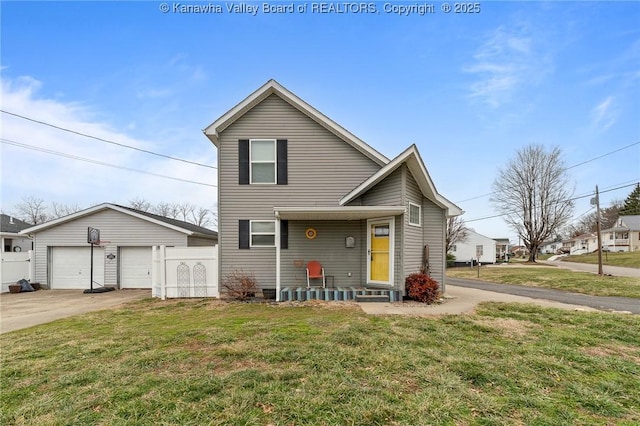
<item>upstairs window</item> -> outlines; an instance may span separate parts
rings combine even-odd
[[[409,224],[415,226],[421,226],[421,206],[410,202],[409,205]]]
[[[254,139],[250,141],[250,180],[252,184],[276,184],[276,140],[262,140]]]
[[[242,139],[238,141],[238,173],[240,185],[258,184],[267,184],[288,185],[287,139]]]

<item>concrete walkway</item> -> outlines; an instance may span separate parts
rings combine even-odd
[[[574,304],[565,303],[537,298],[514,295],[458,286],[447,284],[446,298],[443,304],[426,305],[417,303],[358,303],[365,313],[375,315],[402,315],[425,316],[452,315],[472,313],[480,302],[528,303],[532,303],[540,306],[579,311],[598,311],[590,307]],[[451,283],[451,277],[447,281]]]
[[[555,260],[553,261],[540,261],[538,262],[550,265],[575,271],[598,273],[598,265],[563,261],[561,260]],[[622,267],[603,265],[603,273],[614,276],[633,277],[640,278],[640,264],[638,268]]]

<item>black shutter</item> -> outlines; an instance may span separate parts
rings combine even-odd
[[[239,249],[250,249],[250,244],[249,240],[250,238],[250,220],[239,220]]]
[[[239,185],[249,185],[249,166],[250,168],[249,159],[249,142],[248,138],[243,140],[239,140],[238,146],[239,168]]]
[[[288,220],[281,220],[280,223],[280,248],[283,249],[288,249]]]
[[[277,139],[277,185],[288,185],[288,176],[287,153],[287,139]]]

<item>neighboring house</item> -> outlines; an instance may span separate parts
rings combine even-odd
[[[5,214],[1,214],[0,229],[0,234],[2,247],[1,252],[25,252],[32,249],[32,240],[28,237],[18,233],[23,230],[30,227],[33,225]]]
[[[640,250],[640,215],[629,215],[627,216],[619,216],[614,227],[602,231],[602,241],[603,249],[613,252],[626,251],[633,251]]]
[[[452,246],[450,253],[456,257],[455,265],[471,264],[475,262],[479,262],[482,264],[492,264],[496,262],[496,241],[490,238],[475,232],[470,229],[464,242],[459,242]]]
[[[254,274],[261,289],[275,288],[277,300],[281,300],[280,289],[306,287],[306,263],[311,260],[319,261],[329,276],[328,285],[332,287],[375,288],[404,293],[405,276],[420,270],[426,252],[429,272],[444,288],[446,218],[462,214],[460,209],[437,192],[415,145],[410,146],[394,159],[390,160],[275,81],[271,80],[206,128],[204,132],[218,150],[219,261],[221,278],[237,269]]]
[[[23,230],[21,234],[32,236],[34,241],[35,267],[35,280],[51,289],[86,289],[90,287],[91,256],[88,241],[88,227],[100,230],[100,245],[94,246],[93,263],[93,280],[97,286],[107,286],[121,288],[151,288],[151,273],[152,245],[162,245],[179,247],[196,246],[214,246],[217,242],[217,232],[185,222],[113,204],[105,203]]]
[[[563,243],[561,242],[556,241],[554,242],[544,242],[539,248],[539,253],[544,254],[557,254],[559,250],[563,247]]]
[[[586,233],[567,240],[563,240],[562,245],[563,251],[567,252],[572,255],[576,255],[590,253],[596,251],[598,248],[597,239],[597,235],[592,233]]]
[[[510,252],[510,248],[511,246],[509,238],[497,238],[493,240],[496,242],[496,260],[508,260],[508,255]]]
[[[529,249],[525,246],[519,245],[515,245],[510,248],[511,255],[514,257],[524,257],[528,255],[529,253]]]

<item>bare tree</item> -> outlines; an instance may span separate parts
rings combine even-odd
[[[522,239],[529,252],[529,261],[534,263],[540,245],[550,237],[558,233],[571,217],[574,204],[572,200],[573,190],[569,190],[569,180],[561,155],[561,151],[557,146],[548,153],[541,145],[530,145],[520,149],[504,168],[498,170],[498,175],[493,184],[493,194],[490,199],[509,225]]]
[[[150,202],[149,202],[143,198],[142,198],[137,197],[129,201],[129,207],[138,210],[145,212],[149,212],[150,211],[152,206]]]
[[[570,238],[589,233],[596,232],[596,211],[593,211],[588,214],[582,216],[575,222],[569,225],[564,233]],[[620,209],[624,203],[619,200],[613,200],[609,206],[601,209],[601,225],[602,229],[607,229],[613,227],[619,215]]]
[[[78,204],[64,204],[52,202],[52,208],[53,212],[52,214],[52,218],[57,218],[69,215],[76,212],[82,210]]]
[[[17,212],[16,216],[25,222],[36,225],[47,221],[49,218],[46,211],[47,207],[44,201],[45,200],[32,196],[22,198],[22,202],[16,205],[15,208]]]
[[[129,201],[129,206],[135,209],[156,214],[162,216],[183,221],[204,227],[217,226],[217,221],[212,210],[202,207],[198,207],[190,202],[173,203],[161,202],[155,205],[143,198],[138,197]]]
[[[454,217],[448,218],[447,222],[446,239],[446,253],[448,253],[456,243],[466,241],[470,229],[467,227],[463,219],[459,215]]]
[[[194,223],[196,225],[200,226],[205,227],[211,223],[210,215],[210,211],[208,209],[200,207],[191,212],[191,218],[190,222]]]
[[[177,209],[175,203],[160,202],[156,205],[152,207],[153,212],[156,214],[167,217],[175,219],[178,215]]]
[[[184,202],[180,203],[174,203],[177,213],[176,218],[180,220],[187,221],[191,218],[196,208],[196,206],[188,202]]]

